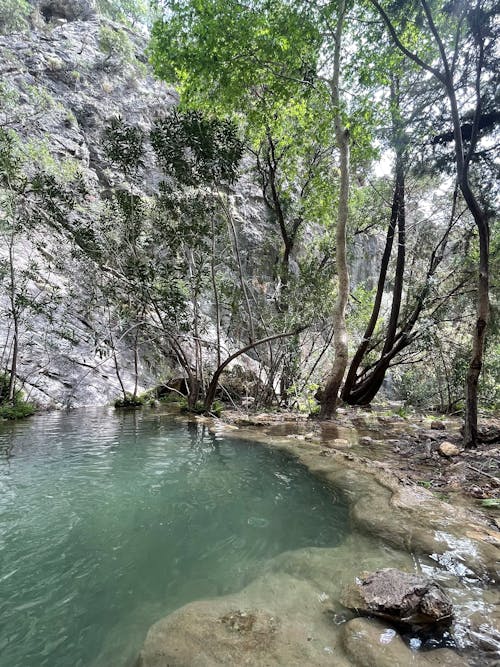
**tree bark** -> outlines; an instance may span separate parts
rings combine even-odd
[[[19,314],[18,307],[16,302],[17,298],[16,277],[15,273],[14,256],[15,232],[12,230],[9,246],[9,259],[10,281],[10,302],[13,321],[13,340],[11,362],[8,390],[8,400],[13,406],[15,403],[15,386],[17,374],[18,355],[19,345]]]
[[[376,294],[370,319],[365,330],[363,338],[350,364],[342,394],[342,398],[348,403],[352,403],[352,392],[356,387],[358,370],[370,345],[380,312],[381,304],[386,281],[388,267],[392,251],[396,228],[400,219],[400,208],[404,203],[404,169],[403,158],[396,142],[396,175],[390,220],[380,268]],[[401,271],[400,257],[403,261],[403,272],[404,270],[404,254],[400,254],[398,246],[398,267]],[[404,233],[399,232],[399,242],[404,241]]]
[[[471,130],[470,147],[466,156],[464,148],[461,122],[455,88],[453,71],[449,64],[445,49],[426,0],[421,0],[431,30],[439,49],[444,69],[442,80],[450,105],[454,139],[457,182],[478,230],[479,246],[478,283],[476,306],[476,320],[472,333],[472,352],[466,379],[465,394],[466,398],[464,428],[464,446],[474,448],[477,444],[478,403],[478,384],[482,367],[486,332],[490,314],[489,295],[489,229],[488,218],[472,190],[469,179],[469,165],[473,150],[477,142],[478,120],[481,109],[480,78],[484,52],[482,38],[475,35],[476,45],[480,48],[476,68],[476,98],[475,121]]]
[[[464,429],[464,446],[469,447],[475,447],[477,443],[478,411],[478,387],[479,379],[482,368],[486,333],[490,315],[489,292],[489,228],[486,216],[478,206],[474,218],[479,234],[479,246],[480,250],[476,318],[472,334],[472,353],[466,379],[466,399]],[[470,210],[472,209],[466,197],[470,197],[468,183],[460,184],[462,192]]]
[[[338,17],[335,35],[335,42],[333,76],[331,83],[331,97],[334,109],[335,137],[340,156],[340,186],[336,235],[336,262],[338,278],[338,291],[334,311],[333,323],[334,329],[334,347],[335,357],[332,369],[321,398],[320,419],[330,419],[334,414],[336,409],[338,396],[348,361],[348,339],[345,313],[347,305],[349,292],[349,276],[347,263],[346,240],[346,233],[348,218],[350,180],[349,170],[350,150],[348,133],[343,124],[340,103],[340,95],[339,86],[340,80],[341,42],[346,9],[346,1],[340,0],[338,10]]]

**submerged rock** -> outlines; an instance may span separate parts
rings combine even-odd
[[[451,601],[438,584],[422,576],[408,573],[396,569],[388,568],[371,573],[358,580],[356,584],[347,586],[342,593],[341,601],[343,605],[363,615],[371,615],[380,617],[396,623],[412,626],[427,626],[435,624],[448,624],[452,621],[453,609]]]
[[[416,667],[467,667],[467,663],[454,651],[447,649],[438,649],[423,653],[418,653],[409,648],[395,631],[378,621],[361,618],[357,618],[350,621],[343,626],[343,646],[346,653],[358,667]]]

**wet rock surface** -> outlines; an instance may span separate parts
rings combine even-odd
[[[422,653],[418,653],[410,648],[396,632],[395,630],[378,621],[361,618],[357,618],[350,621],[343,626],[342,638],[344,649],[355,665],[359,667],[418,667],[466,667],[469,663],[463,659],[454,651],[447,649],[438,649]]]
[[[247,665],[256,666],[273,665],[287,667],[302,665],[323,666],[332,665],[332,656],[335,654],[337,667],[349,667],[352,663],[343,656],[337,637],[331,629],[329,619],[323,614],[315,589],[309,583],[281,574],[271,574],[255,582],[237,596],[229,596],[213,600],[196,602],[189,604],[158,622],[150,629],[137,663],[137,667],[213,667],[220,665]],[[288,586],[286,593],[282,586]]]
[[[388,568],[361,576],[356,583],[345,588],[340,599],[343,605],[359,614],[377,616],[391,621],[395,623],[411,626],[425,626],[441,624],[451,624],[453,612],[452,602],[438,584],[422,576],[408,573],[395,569]]]

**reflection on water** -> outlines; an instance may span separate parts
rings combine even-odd
[[[306,546],[333,546],[341,541],[346,531],[346,509],[320,481],[282,454],[248,444],[213,435],[203,426],[152,413],[94,410],[42,415],[20,424],[1,424],[0,434],[0,667],[109,667],[111,650],[114,665],[123,665],[137,653],[148,627],[161,616],[193,599],[224,594],[241,588],[257,571],[260,563],[283,551]]]

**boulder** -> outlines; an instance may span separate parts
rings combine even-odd
[[[482,443],[489,444],[500,443],[500,419],[495,418],[491,418],[487,420],[483,420],[478,426],[478,441]]]
[[[444,422],[437,420],[433,421],[432,420],[431,427],[430,425],[431,430],[445,430],[446,428],[446,426]]]
[[[188,385],[185,377],[179,377],[177,378],[173,378],[163,384],[159,385],[155,388],[155,394],[158,399],[162,399],[167,397],[174,393],[178,395],[187,396],[189,393]]]
[[[460,449],[454,444],[448,441],[443,441],[439,446],[438,451],[440,455],[447,457],[451,457],[456,456],[460,454]]]
[[[358,579],[354,585],[347,586],[342,592],[341,601],[344,606],[359,613],[360,615],[377,616],[396,623],[412,627],[425,627],[437,624],[450,624],[453,616],[452,602],[438,584],[421,575],[410,574],[393,568],[389,568],[370,573]]]

